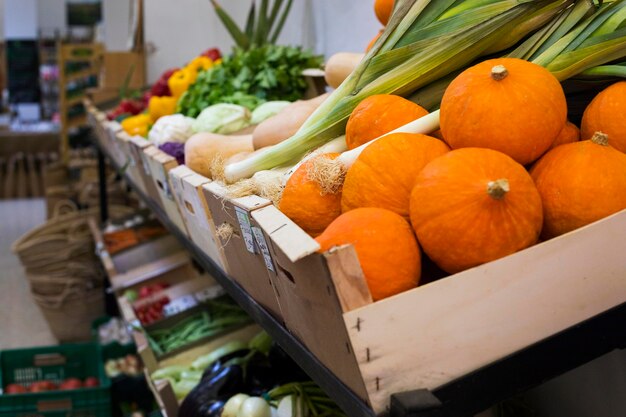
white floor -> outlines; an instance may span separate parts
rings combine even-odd
[[[8,349],[56,344],[56,340],[50,332],[43,316],[39,309],[30,296],[29,286],[18,258],[11,251],[11,244],[24,233],[45,221],[46,213],[45,201],[41,199],[26,199],[24,200],[0,200],[0,350]]]

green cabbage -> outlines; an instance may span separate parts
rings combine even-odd
[[[269,118],[281,112],[286,107],[291,103],[288,101],[272,101],[259,105],[252,113],[251,124],[255,125],[260,123]]]
[[[221,134],[229,134],[242,129],[250,125],[251,114],[249,110],[242,106],[225,103],[220,103],[208,107],[202,111],[193,123],[192,127],[195,132],[207,132]]]

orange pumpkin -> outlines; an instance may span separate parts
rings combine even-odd
[[[505,153],[523,165],[531,163],[548,150],[566,123],[567,108],[565,96],[559,81],[545,68],[523,60],[510,58],[501,58],[482,62],[462,72],[448,87],[442,100],[440,122],[443,136],[451,148],[477,147],[493,149]]]
[[[382,94],[371,96],[361,101],[353,111],[347,123],[346,130],[346,142],[349,150],[357,147],[421,117],[427,115],[428,111],[416,104],[402,97],[394,95]]]
[[[572,123],[568,121],[563,128],[549,149],[553,149],[558,146],[579,141],[580,139],[580,131],[577,126]]]
[[[398,215],[388,210],[377,208],[360,208],[343,214],[333,221],[323,233],[316,238],[321,247],[320,251],[324,252],[335,246],[350,244],[354,246],[367,283],[374,301],[389,297],[417,286],[421,273],[421,258],[418,244],[408,222]]]
[[[626,208],[626,155],[609,146],[610,138],[598,132],[592,139],[560,146],[552,150],[539,160],[530,172],[543,199],[544,217],[544,226],[542,237],[551,238],[568,232],[603,218]]]
[[[506,256],[534,244],[538,239],[542,225],[542,208],[540,196],[530,176],[523,167],[505,154],[488,149],[466,148],[452,151],[428,164],[419,175],[411,195],[410,209],[412,225],[424,252],[444,271],[454,273]]]
[[[360,207],[378,207],[390,210],[404,217],[408,220],[410,195],[417,176],[426,164],[450,150],[446,144],[437,139],[420,134],[396,133],[382,138],[368,145],[348,171],[344,182],[341,205],[343,213]]]
[[[368,44],[366,48],[365,52],[367,52],[373,47],[375,43],[382,34],[384,30],[385,29],[381,29],[378,33]]]
[[[581,128],[582,138],[586,140],[591,138],[595,132],[599,131],[608,135],[610,145],[621,152],[626,153],[626,81],[621,81],[610,86],[597,95],[592,101],[586,109],[583,116]]]
[[[324,194],[318,182],[310,178],[309,170],[313,165],[314,157],[300,166],[291,176],[285,186],[279,205],[279,209],[306,232],[314,237],[322,233],[331,222],[341,214],[341,191],[331,194]],[[315,158],[326,158],[335,159],[339,154],[334,153],[321,155]]]
[[[386,26],[390,18],[393,11],[394,4],[394,0],[375,0],[374,8],[376,16],[381,23]]]

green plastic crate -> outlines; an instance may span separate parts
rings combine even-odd
[[[0,394],[0,417],[110,417],[110,381],[105,375],[100,347],[94,343],[85,344],[68,344],[57,346],[0,351],[0,386],[3,390],[8,384],[17,383],[27,386],[36,381],[48,380],[58,384],[67,378],[74,377],[83,380],[90,376],[97,377],[100,382],[100,387],[71,390],[16,394]]]

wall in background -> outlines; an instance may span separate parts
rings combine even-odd
[[[148,56],[148,81],[155,81],[161,72],[175,64],[186,62],[205,49],[217,45],[225,52],[229,51],[233,44],[228,34],[216,16],[209,2],[205,0],[150,0],[145,2],[145,41],[154,46],[156,50]],[[370,40],[377,32],[380,25],[376,20],[371,2],[360,0],[299,0],[293,2],[293,8],[278,42],[285,44],[299,44],[309,48],[314,48],[316,52],[328,56],[339,51],[362,51]],[[250,2],[246,1],[226,2],[225,8],[239,24],[243,25]],[[346,22],[348,22],[350,30],[346,31]]]
[[[38,26],[37,0],[5,0],[3,9],[4,31],[4,39],[36,39]]]
[[[56,31],[61,34],[65,33],[67,25],[66,21],[67,17],[65,7],[66,0],[37,0],[38,29],[42,31],[43,36],[48,37],[54,36]]]

